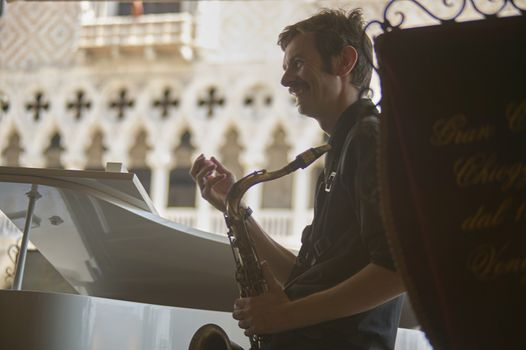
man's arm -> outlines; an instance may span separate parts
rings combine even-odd
[[[272,333],[299,328],[357,314],[369,310],[390,300],[404,292],[404,286],[395,269],[394,262],[391,256],[380,213],[376,169],[376,142],[378,134],[378,125],[377,120],[371,119],[361,125],[354,139],[354,146],[347,154],[343,175],[350,179],[349,184],[354,184],[356,196],[355,201],[357,209],[356,215],[360,224],[359,233],[368,250],[370,263],[357,273],[333,287],[293,301],[289,300],[278,284],[272,282],[273,278],[267,269],[266,273],[267,281],[270,287],[269,292],[255,298],[239,299],[235,303],[234,318],[239,320],[239,327],[246,329],[246,334],[257,334]]]
[[[289,300],[277,282],[273,281],[268,269],[264,271],[270,287],[269,292],[257,297],[237,300],[233,316],[240,321],[238,325],[246,330],[246,335],[275,333],[304,327],[335,319],[354,315],[369,310],[394,298],[404,292],[404,286],[397,273],[375,264],[369,264],[356,274],[332,288],[292,301]]]
[[[235,179],[232,173],[221,164],[218,160],[213,157],[206,159],[202,154],[195,160],[190,173],[200,190],[202,197],[215,207],[218,211],[225,212],[226,208],[225,202],[228,192],[234,183]],[[249,217],[247,226],[249,234],[253,241],[257,252],[260,259],[267,261],[274,274],[277,276],[281,284],[285,283],[291,271],[295,261],[295,257],[292,253],[272,239],[259,225],[252,217]]]
[[[306,298],[291,302],[288,313],[290,318],[290,323],[294,328],[312,325],[321,322],[357,314],[369,310],[386,302],[402,294],[405,290],[404,286],[399,276],[396,272],[374,264],[370,264],[356,274],[332,288],[312,295]]]
[[[259,225],[251,216],[248,221],[247,227],[259,257],[261,260],[266,261],[273,274],[278,281],[280,285],[284,285],[290,274],[295,263],[296,257],[293,253],[272,239]]]

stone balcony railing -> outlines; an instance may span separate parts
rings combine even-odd
[[[292,249],[298,249],[301,235],[301,229],[311,220],[311,212],[307,211],[302,215],[294,215],[293,210],[273,209],[257,209],[256,218],[264,230],[272,237],[280,243],[285,246]],[[162,216],[173,221],[187,226],[222,235],[225,235],[227,231],[223,216],[215,211],[209,212],[203,216],[199,216],[199,211],[194,208],[169,208],[164,211]]]
[[[79,49],[90,55],[124,55],[143,54],[147,56],[179,53],[183,59],[190,60],[194,55],[194,23],[193,16],[187,13],[170,14],[147,15],[136,17],[101,17],[83,23],[79,43]]]

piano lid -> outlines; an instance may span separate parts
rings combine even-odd
[[[28,203],[26,194],[34,183],[42,197],[36,201],[30,240],[59,272],[80,294],[146,303],[222,311],[230,311],[234,300],[238,294],[234,276],[234,264],[227,238],[174,223],[158,216],[141,184],[133,174],[49,169],[12,168],[0,167],[0,209],[22,230]]]
[[[122,172],[92,171],[86,171],[55,169],[25,168],[23,167],[0,167],[0,174],[3,179],[8,179],[14,182],[31,183],[33,181],[61,181],[66,187],[68,183],[82,185],[91,189],[99,191],[117,198],[129,204],[154,213],[157,213],[149,196],[137,177],[134,173]]]

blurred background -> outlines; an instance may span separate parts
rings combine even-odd
[[[223,217],[201,198],[189,174],[193,159],[202,153],[216,156],[239,177],[258,169],[274,170],[280,168],[305,149],[322,144],[326,138],[314,121],[298,114],[294,100],[280,84],[282,69],[282,52],[275,42],[284,26],[305,18],[324,7],[348,9],[362,7],[366,22],[382,18],[387,0],[334,1],[330,0],[245,1],[113,2],[68,1],[34,2],[0,0],[2,5],[0,19],[0,166],[104,170],[106,162],[119,162],[138,176],[161,216],[185,225],[222,235],[226,233]],[[320,160],[309,168],[278,180],[253,187],[244,198],[263,227],[279,242],[292,249],[299,248],[302,228],[311,220],[315,180],[324,163]],[[0,287],[9,285],[13,270],[14,243],[20,234],[18,228],[2,215],[0,221]],[[395,8],[405,13],[404,26],[418,26],[438,23],[413,3],[401,1]],[[35,253],[35,268],[28,268],[26,281],[31,284],[31,275],[49,274],[47,290],[66,290],[51,268],[43,268],[43,258]],[[426,6],[444,17],[456,12],[458,0],[449,7],[440,1],[420,1]],[[376,76],[373,80],[374,100],[378,101],[381,94]],[[481,17],[468,9],[460,19],[473,19]],[[374,36],[381,28],[371,25],[369,34]],[[393,23],[400,19],[393,10]],[[417,325],[413,319],[405,323]],[[489,2],[485,6],[498,6]]]

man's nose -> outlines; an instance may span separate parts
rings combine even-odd
[[[291,83],[292,79],[292,75],[289,72],[289,70],[285,70],[282,76],[281,81],[281,85],[283,85],[285,87],[289,87]]]

